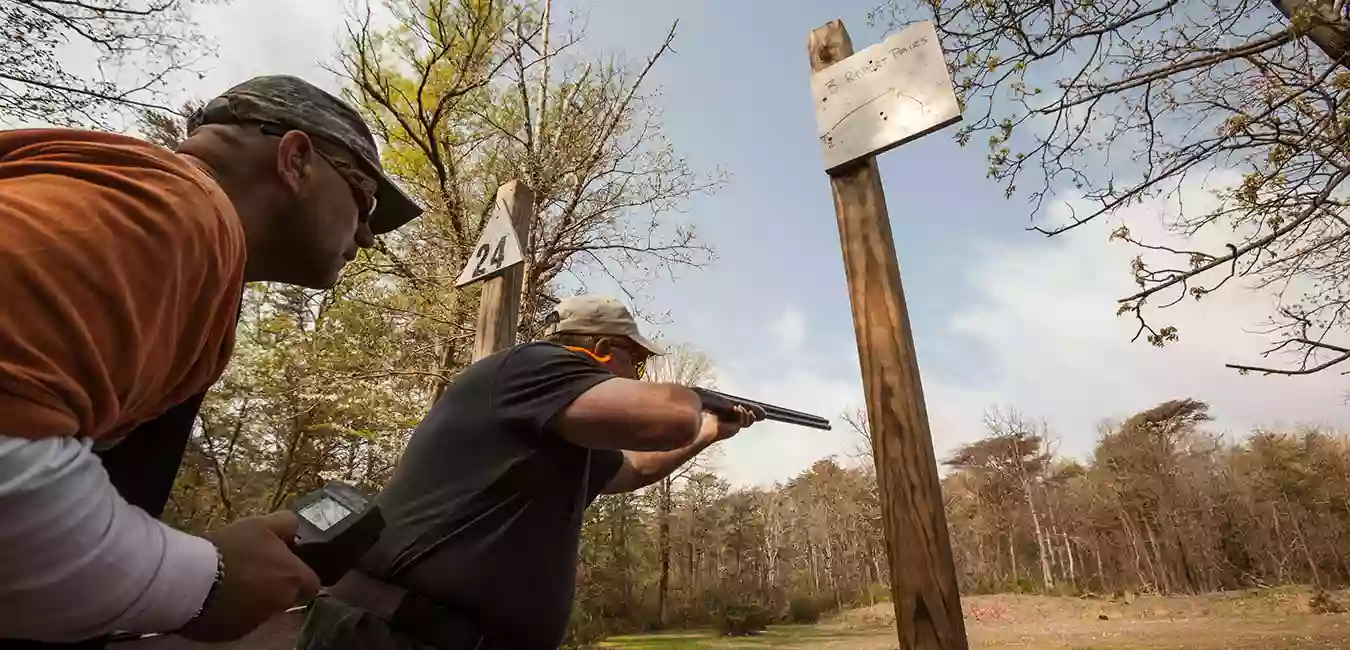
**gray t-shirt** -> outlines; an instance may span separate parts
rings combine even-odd
[[[590,450],[565,441],[551,431],[550,421],[585,390],[616,376],[580,354],[551,343],[534,342],[500,351],[469,367],[456,378],[415,431],[388,487],[376,498],[388,523],[380,541],[363,560],[364,570],[463,613],[494,635],[507,638],[511,648],[557,648],[565,632],[574,593],[579,536],[584,511],[622,465],[622,451]]]

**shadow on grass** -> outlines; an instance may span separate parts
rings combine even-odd
[[[713,630],[684,630],[652,634],[611,637],[598,647],[631,650],[688,650],[754,648],[784,648],[813,646],[822,643],[844,640],[855,637],[875,635],[875,631],[861,630],[855,631],[822,629],[811,625],[777,625],[758,635],[747,637],[719,637]]]

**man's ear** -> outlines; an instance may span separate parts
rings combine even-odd
[[[605,337],[601,337],[596,341],[594,351],[597,356],[601,357],[605,357],[613,353],[613,347],[612,339]]]
[[[277,171],[284,185],[293,192],[299,193],[304,184],[314,172],[313,161],[313,144],[307,135],[299,131],[289,131],[280,140],[277,150],[276,159]]]

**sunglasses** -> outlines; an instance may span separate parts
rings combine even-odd
[[[314,144],[314,152],[326,161],[348,185],[356,202],[360,219],[364,222],[370,221],[377,206],[376,192],[378,185],[376,181],[360,170],[351,162],[323,151],[318,145],[320,138],[306,133]],[[299,130],[262,122],[260,129],[263,134],[275,137],[281,137],[291,130]]]
[[[350,163],[342,159],[334,157],[316,148],[315,152],[329,163],[350,187],[358,206],[359,215],[362,221],[369,221],[372,217],[377,206],[376,191],[376,182],[358,170]]]
[[[637,379],[642,379],[646,371],[649,353],[645,350],[624,344],[619,344],[614,346],[624,350],[631,358],[636,360],[634,363],[635,375]]]

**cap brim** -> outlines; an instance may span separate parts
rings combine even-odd
[[[628,336],[629,338],[649,352],[652,356],[661,356],[665,355],[665,351],[661,347],[656,345],[641,335],[636,333]]]
[[[380,235],[393,231],[422,215],[424,211],[415,201],[385,175],[380,172],[376,197],[376,207],[369,224],[373,234]]]

